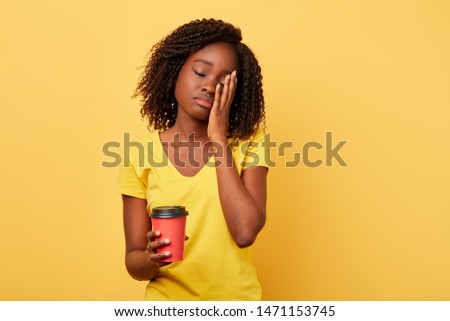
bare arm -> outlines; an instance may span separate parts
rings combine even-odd
[[[166,245],[166,239],[155,241],[155,237],[159,234],[155,231],[151,232],[151,224],[146,207],[147,203],[145,199],[141,199],[129,196],[122,195],[123,203],[123,213],[126,248],[125,264],[130,275],[137,280],[149,280],[153,278],[158,274],[160,266],[166,265],[158,260],[168,257],[167,253],[156,254],[153,250],[158,247]]]
[[[258,234],[265,224],[266,216],[266,180],[267,168],[263,167],[256,167],[243,170],[240,178],[233,160],[233,167],[223,165],[227,164],[225,159],[232,157],[231,152],[228,147],[226,154],[223,158],[217,158],[223,163],[217,167],[217,174],[220,200],[228,228],[237,245],[242,248],[253,244]]]
[[[225,78],[223,90],[219,84],[216,87],[215,95],[208,126],[208,134],[209,138],[215,145],[216,170],[221,204],[229,231],[237,245],[242,248],[253,244],[259,232],[264,226],[266,218],[266,180],[267,168],[263,167],[256,167],[243,170],[240,177],[233,159],[231,150],[228,146],[227,133],[229,113],[230,106],[233,100],[237,81],[236,73],[235,71]]]

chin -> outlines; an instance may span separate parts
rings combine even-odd
[[[192,114],[193,117],[199,120],[206,121],[208,121],[210,116],[211,111],[210,109],[202,108],[202,110],[199,110],[199,111]]]
[[[199,116],[195,118],[200,121],[207,122],[209,121],[209,114],[206,116]]]

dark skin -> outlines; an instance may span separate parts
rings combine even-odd
[[[190,55],[181,69],[176,82],[175,94],[178,104],[178,111],[175,125],[160,134],[161,141],[169,159],[183,176],[195,176],[213,154],[216,161],[216,171],[221,205],[228,229],[237,246],[243,248],[253,244],[266,219],[266,177],[267,169],[263,167],[255,167],[246,169],[239,175],[228,144],[227,133],[229,112],[236,88],[238,67],[236,54],[227,43],[213,43]],[[169,252],[155,253],[157,249],[171,242],[167,239],[156,240],[160,231],[151,231],[151,223],[148,216],[146,200],[123,195],[124,224],[126,244],[126,266],[131,276],[139,280],[150,280],[156,276],[160,267],[168,264],[159,261],[171,256]],[[179,148],[174,142],[175,135],[179,135],[182,142],[186,142],[191,134],[195,134],[195,141],[208,148]],[[189,150],[194,151],[194,158],[199,164],[193,164],[187,152]]]

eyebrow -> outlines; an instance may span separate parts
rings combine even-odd
[[[199,58],[199,59],[194,60],[194,64],[196,62],[200,62],[209,66],[213,66],[215,65],[211,62],[204,59]],[[233,72],[228,70],[223,70],[228,74],[230,74]]]

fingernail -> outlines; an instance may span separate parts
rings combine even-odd
[[[155,235],[158,236],[160,236],[160,232],[159,231],[155,231]]]
[[[169,257],[170,256],[170,252],[166,252],[165,251],[164,256]]]
[[[164,242],[166,245],[169,244],[170,244],[170,240],[169,239],[165,239]]]

